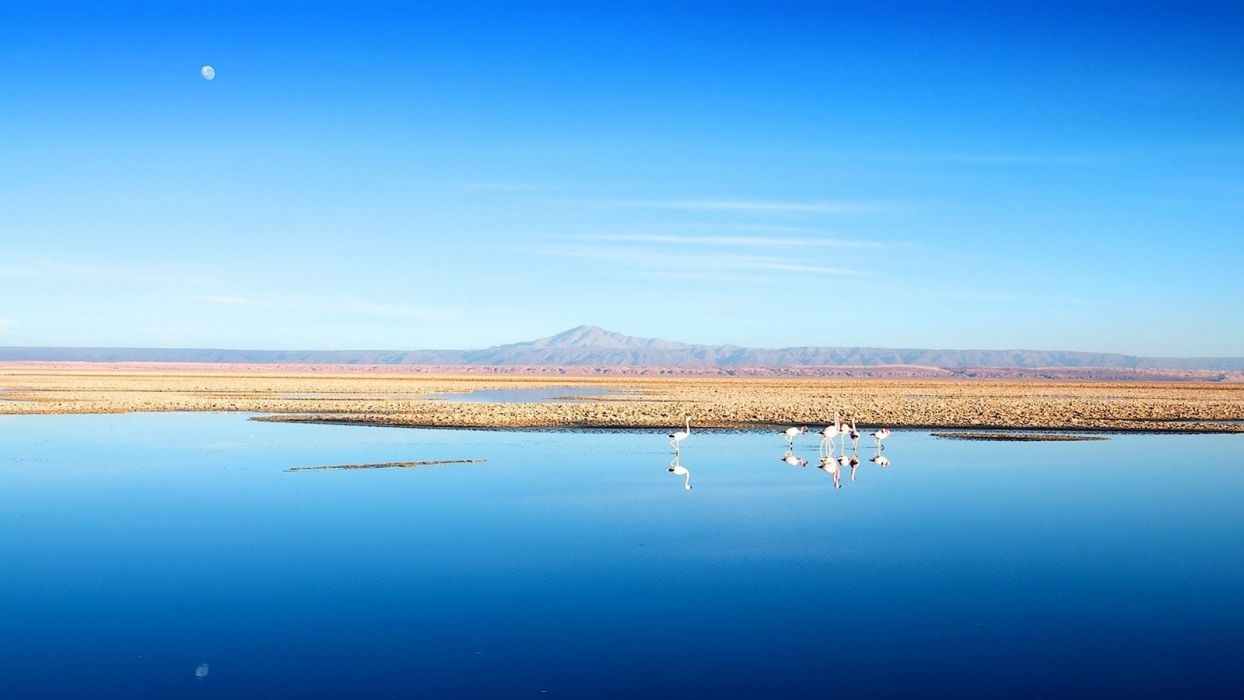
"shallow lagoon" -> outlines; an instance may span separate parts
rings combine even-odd
[[[1244,437],[1229,435],[1115,435],[1105,442],[1011,443],[940,440],[921,432],[898,432],[887,442],[888,470],[874,465],[865,439],[855,482],[844,472],[841,490],[816,465],[817,438],[805,435],[797,450],[812,463],[795,469],[780,461],[786,443],[775,433],[693,433],[681,452],[695,489],[667,471],[671,453],[662,433],[448,431],[257,423],[235,414],[0,417],[0,695],[7,697],[683,697],[1126,694],[1130,695],[1233,696],[1244,679],[1237,657],[1244,640]],[[487,463],[404,469],[285,473],[294,466],[475,458]]]

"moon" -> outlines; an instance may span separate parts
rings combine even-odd
[[[200,72],[203,78],[209,81],[213,80],[216,74],[214,67],[210,65],[205,65],[201,68]]]

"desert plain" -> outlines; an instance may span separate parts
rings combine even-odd
[[[1244,381],[1150,381],[1143,375],[1127,380],[953,377],[680,376],[673,372],[641,375],[462,370],[348,366],[43,363],[0,363],[0,414],[84,414],[185,411],[222,411],[252,413],[262,420],[396,426],[489,429],[657,429],[681,427],[686,415],[694,428],[759,429],[790,425],[818,426],[833,422],[835,412],[856,420],[860,428],[1001,429],[1172,432],[1244,432]],[[545,401],[503,403],[451,401],[436,397],[480,390],[547,389],[573,386],[575,397]]]

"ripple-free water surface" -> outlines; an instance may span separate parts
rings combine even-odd
[[[445,431],[257,423],[234,414],[137,414],[128,416],[0,416],[0,696],[17,698],[522,697],[741,697],[1083,695],[1229,696],[1244,682],[1237,651],[1244,646],[1244,437],[1228,435],[1116,435],[1101,443],[979,443],[939,440],[920,432],[897,432],[887,441],[888,470],[868,461],[873,449],[863,440],[855,481],[844,468],[841,490],[816,466],[816,438],[805,437],[796,450],[812,464],[795,469],[780,461],[786,445],[780,434],[694,432],[681,451],[694,488],[667,471],[671,455],[662,430],[649,434]],[[474,458],[488,463],[421,468],[287,473],[287,467]]]

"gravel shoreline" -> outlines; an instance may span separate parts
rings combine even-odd
[[[761,429],[785,425],[819,426],[832,422],[835,411],[856,419],[859,427],[942,429],[1221,433],[1244,433],[1244,383],[1151,383],[1131,382],[785,378],[381,375],[294,373],[228,370],[187,372],[163,370],[51,370],[0,368],[0,414],[75,414],[186,411],[225,411],[264,414],[263,420],[384,426],[495,429],[666,429],[680,424],[688,415],[694,428]],[[419,398],[428,395],[492,389],[528,389],[553,387],[600,388],[600,397],[540,403],[480,403]]]

